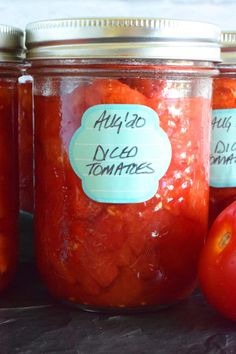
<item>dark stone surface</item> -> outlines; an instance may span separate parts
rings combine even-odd
[[[58,354],[62,353],[77,354],[147,354],[151,353],[200,354],[208,353],[212,354],[236,353],[236,324],[223,318],[208,306],[199,292],[194,293],[189,299],[173,307],[154,313],[121,316],[117,315],[106,315],[85,312],[58,304],[50,296],[39,280],[35,267],[31,261],[31,252],[26,253],[23,258],[27,263],[22,263],[14,282],[9,290],[0,296],[0,354],[10,354],[19,353],[30,354],[45,353]]]
[[[236,324],[222,318],[206,304],[201,294],[197,292],[189,299],[173,307],[155,313],[120,316],[116,315],[105,315],[85,312],[58,304],[50,296],[39,281],[34,265],[30,263],[21,264],[13,286],[0,297],[0,354],[26,353],[65,353],[98,354],[103,353],[110,354],[127,353],[131,354],[158,353],[178,353],[182,354],[189,353],[194,354],[209,353],[213,354],[230,353],[236,353]]]

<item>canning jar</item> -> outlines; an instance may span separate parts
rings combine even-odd
[[[212,126],[212,137],[210,163],[210,203],[209,220],[211,224],[218,214],[227,206],[236,199],[236,32],[222,32],[221,41],[222,46],[221,53],[223,62],[219,66],[220,74],[213,80],[213,103]]]
[[[212,75],[217,74],[212,63],[219,60],[220,52],[218,44],[219,30],[213,25],[181,21],[158,19],[72,19],[45,21],[31,24],[27,28],[26,38],[31,71],[34,81],[36,192],[35,209],[37,261],[41,275],[51,293],[59,299],[89,310],[105,310],[136,311],[171,304],[189,295],[195,286],[198,257],[207,230],[210,109]]]
[[[22,60],[23,54],[23,31],[9,26],[0,25],[0,118],[0,291],[4,289],[9,283],[16,269],[18,254],[18,216],[19,208],[18,185],[18,177],[17,120],[17,81],[20,74],[19,66]]]
[[[19,79],[18,90],[18,113],[19,117],[18,121],[19,125],[19,181],[20,205],[20,210],[33,214],[33,146],[33,132],[32,109],[32,77],[28,75],[24,68],[22,71],[22,75]]]

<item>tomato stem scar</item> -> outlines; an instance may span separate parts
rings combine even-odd
[[[222,249],[226,247],[229,242],[231,238],[231,234],[232,233],[228,232],[227,233],[226,232],[220,240],[219,243],[219,247]]]

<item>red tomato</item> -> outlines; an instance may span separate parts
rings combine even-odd
[[[210,232],[200,257],[199,272],[199,277],[201,288],[209,303],[225,316],[236,321],[236,202],[233,202],[217,217],[210,230]]]

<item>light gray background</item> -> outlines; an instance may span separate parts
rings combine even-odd
[[[199,20],[206,21],[217,24],[223,29],[228,30],[236,29],[236,0],[67,0],[0,0],[0,23],[12,25],[19,27],[24,28],[27,23],[43,19],[70,17],[96,17],[123,16],[127,17],[131,16],[144,17],[159,17],[185,19]]]

